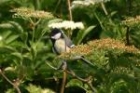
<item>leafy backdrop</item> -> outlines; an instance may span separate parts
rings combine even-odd
[[[140,35],[140,15],[140,5],[139,0],[99,0],[78,0],[80,1],[72,0],[1,0],[0,3],[0,75],[0,91],[4,93],[139,93],[140,89],[140,53],[139,55],[140,41],[139,39]],[[65,21],[63,20],[70,20],[76,22],[82,22],[84,25],[84,29],[68,29],[62,28],[64,31],[72,40],[77,46],[69,53],[65,53],[58,56],[53,53],[51,47],[51,43],[49,39],[50,27],[49,29],[48,24]],[[73,60],[71,59],[76,53],[83,55],[94,64],[93,68],[79,60]],[[62,69],[56,70],[57,67],[62,63],[61,59],[66,58],[69,69]]]

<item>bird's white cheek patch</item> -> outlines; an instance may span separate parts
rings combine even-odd
[[[54,39],[59,39],[61,37],[61,33],[58,33],[50,38]]]

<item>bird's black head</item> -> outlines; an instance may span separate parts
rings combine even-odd
[[[50,37],[51,39],[55,40],[59,39],[63,37],[62,31],[60,29],[56,28],[55,28],[51,30]]]

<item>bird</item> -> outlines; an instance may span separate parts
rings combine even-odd
[[[55,28],[51,30],[50,36],[53,46],[52,48],[55,53],[59,55],[63,53],[64,52],[69,52],[71,48],[75,46],[71,40],[66,36],[62,30]]]
[[[71,48],[75,47],[75,46],[70,38],[67,36],[66,35],[62,30],[57,28],[53,28],[50,33],[50,37],[52,44],[52,48],[53,52],[57,54],[58,55],[60,55],[65,52],[69,52]],[[88,60],[84,58],[86,57],[78,55],[77,54],[77,58],[81,60],[87,64],[89,64],[91,66],[96,66],[94,65]]]

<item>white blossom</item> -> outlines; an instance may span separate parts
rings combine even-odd
[[[71,29],[72,30],[78,28],[79,29],[83,29],[84,27],[84,26],[82,22],[78,22],[68,21],[62,21],[64,22],[53,23],[49,24],[48,27],[53,28],[58,28]]]
[[[71,9],[72,9],[76,7],[82,6],[86,6],[93,5],[97,3],[111,1],[109,0],[74,0],[72,3]]]

